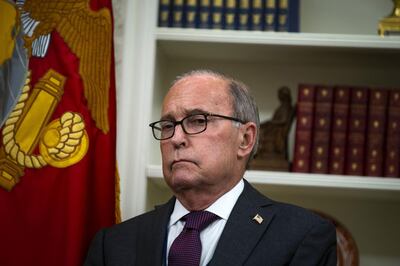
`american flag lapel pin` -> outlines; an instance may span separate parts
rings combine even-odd
[[[258,214],[256,214],[253,218],[253,220],[257,222],[259,224],[261,224],[263,222],[263,218]]]

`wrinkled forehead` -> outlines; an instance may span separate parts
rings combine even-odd
[[[209,75],[198,75],[187,77],[175,83],[168,92],[163,102],[162,117],[171,117],[178,118],[190,114],[194,111],[198,112],[201,111],[212,113],[218,113],[229,114],[232,110],[232,102],[228,87],[229,85],[227,81],[223,79]]]

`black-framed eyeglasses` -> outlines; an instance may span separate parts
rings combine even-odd
[[[155,139],[160,140],[165,140],[173,137],[175,132],[175,128],[177,125],[181,125],[184,132],[189,135],[194,135],[203,132],[207,129],[207,122],[209,121],[209,117],[217,117],[234,121],[238,122],[245,125],[245,122],[237,118],[217,114],[213,114],[194,114],[184,117],[181,121],[163,120],[158,121],[148,124],[152,128],[152,132]]]

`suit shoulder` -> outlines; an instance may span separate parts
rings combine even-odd
[[[119,232],[134,231],[144,226],[150,222],[155,220],[156,218],[157,220],[157,213],[156,209],[151,211],[147,212],[134,217],[126,220],[120,223],[107,228],[106,231],[111,232],[115,232],[115,233]]]
[[[245,190],[243,196],[255,206],[260,206],[268,212],[273,211],[275,215],[274,219],[285,221],[285,224],[289,224],[293,223],[306,226],[306,225],[330,222],[313,211],[293,204],[277,201],[269,198],[257,190],[253,187],[245,180]]]
[[[275,215],[275,219],[286,223],[288,227],[295,229],[308,231],[315,227],[322,227],[326,229],[324,230],[331,231],[335,231],[335,227],[331,221],[321,216],[317,213],[313,211],[296,205],[280,202],[275,202],[275,207],[276,211]]]

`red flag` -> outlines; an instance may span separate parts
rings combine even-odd
[[[89,244],[96,231],[103,227],[113,225],[116,219],[115,187],[116,181],[116,118],[114,65],[112,39],[112,17],[111,0],[86,0],[65,1],[43,0],[31,1],[17,1],[25,28],[26,45],[30,48],[31,55],[29,60],[30,78],[26,81],[24,89],[17,105],[6,121],[0,133],[0,265],[10,266],[31,265],[82,265]]]

